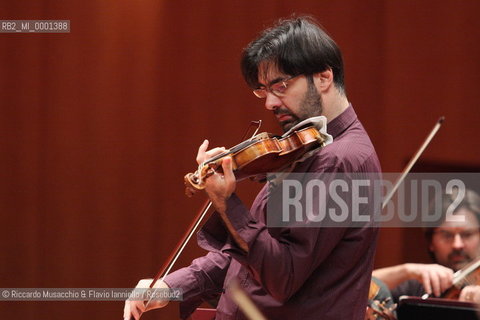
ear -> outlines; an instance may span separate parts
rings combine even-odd
[[[328,91],[332,86],[333,88],[333,72],[330,68],[322,72],[317,73],[313,75],[315,85],[319,91],[320,92],[324,92]]]

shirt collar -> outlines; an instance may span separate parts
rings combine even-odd
[[[330,121],[327,125],[327,131],[334,139],[346,130],[357,118],[357,116],[351,104],[339,115]]]

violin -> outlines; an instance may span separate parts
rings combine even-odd
[[[197,170],[193,173],[188,173],[184,178],[187,187],[190,186],[198,190],[204,189],[205,185],[205,180],[214,173],[222,171],[221,163],[224,158],[228,156],[232,157],[232,166],[236,179],[239,180],[264,174],[268,172],[273,172],[282,170],[311,150],[324,146],[327,140],[327,136],[321,133],[318,129],[313,126],[306,126],[308,127],[293,131],[286,136],[278,137],[269,133],[263,132],[251,138],[200,164]]]
[[[372,278],[368,297],[369,301],[367,308],[367,314],[365,318],[367,320],[376,320],[380,319],[389,320],[396,320],[395,310],[397,305],[392,303],[390,297],[385,298],[386,292],[381,293],[382,289]],[[479,257],[456,272],[453,277],[453,285],[442,294],[441,298],[448,299],[458,300],[462,289],[468,285],[480,285],[480,257]],[[424,298],[428,298],[427,294],[421,297]]]
[[[441,297],[448,299],[458,299],[460,295],[461,290],[466,286],[471,285],[480,285],[480,257],[479,257],[462,268],[454,273],[452,286],[443,293]]]
[[[372,277],[370,284],[368,298],[367,310],[365,316],[364,320],[397,320],[395,310],[398,305],[394,304],[389,289],[380,280]]]
[[[367,312],[365,320],[376,320],[380,319],[389,320],[396,320],[395,310],[397,305],[392,303],[390,297],[385,298],[385,292],[381,293],[382,289],[372,278],[368,297],[369,301],[367,308]],[[465,266],[461,269],[454,273],[453,280],[453,285],[442,294],[441,298],[448,299],[458,300],[462,289],[468,285],[480,285],[480,257]],[[421,298],[424,299],[428,298],[427,293]]]

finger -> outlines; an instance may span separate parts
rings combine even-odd
[[[164,300],[151,300],[145,307],[144,311],[142,312],[146,312],[154,309],[161,308],[167,305],[168,303],[168,301]]]
[[[477,304],[480,303],[480,287],[478,285],[474,285],[473,287],[472,285],[471,301],[477,303]]]
[[[155,305],[155,303],[151,301],[147,303],[146,302],[144,312],[151,310],[155,308],[154,303]]]
[[[473,302],[474,291],[473,289],[472,291],[472,286],[467,286],[461,290],[459,297],[459,301]]]
[[[449,288],[452,284],[453,273],[448,270],[447,270],[440,275],[441,292],[443,292]]]
[[[144,312],[145,312],[146,306],[145,307],[145,302],[141,301],[139,301],[136,305],[137,308],[140,312],[140,314]]]
[[[144,311],[149,311],[156,308],[160,307],[159,303],[157,302],[159,301],[150,301],[146,307]]]
[[[141,316],[142,314],[145,310],[145,306],[143,301],[134,301],[132,308],[132,314],[136,320],[138,320]]]
[[[123,315],[124,320],[130,320],[131,316],[130,309],[130,303],[131,302],[127,301],[125,303]]]
[[[467,301],[467,294],[468,296],[467,290],[468,292],[467,288],[464,288],[460,293],[459,297],[459,301]]]
[[[228,156],[229,157],[225,157],[222,162],[222,167],[224,174],[225,179],[226,181],[230,181],[235,180],[235,177],[232,168],[232,158]]]
[[[186,186],[185,190],[185,194],[186,196],[191,197],[196,193],[196,189],[192,188],[193,187]]]
[[[434,274],[430,274],[430,280],[432,285],[432,289],[435,296],[438,297],[439,297],[441,293],[440,280],[437,273],[432,273]]]
[[[140,318],[140,314],[139,311],[135,305],[134,305],[132,309],[131,310],[131,315],[135,318],[133,319],[138,320]]]
[[[205,159],[205,155],[207,148],[208,150],[209,141],[205,139],[201,145],[200,146],[198,150],[196,160],[198,164],[202,163]]]
[[[431,286],[430,279],[427,272],[423,272],[422,275],[422,282],[425,290],[430,296],[432,293],[432,288]]]
[[[195,184],[194,179],[194,174],[188,174],[184,176],[184,178],[185,194],[189,197],[193,196],[197,190],[194,187]],[[197,182],[198,184],[198,181]]]
[[[204,161],[212,158],[216,156],[225,152],[225,147],[217,147],[210,150],[205,153],[206,159],[205,157]]]

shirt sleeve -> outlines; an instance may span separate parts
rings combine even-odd
[[[228,235],[223,234],[221,220],[216,216],[211,218],[199,234],[199,244],[207,250],[216,250],[228,254],[247,268],[253,276],[272,297],[282,303],[291,298],[319,266],[327,258],[344,236],[346,227],[327,228],[302,226],[296,227],[274,228],[268,228],[259,216],[264,215],[266,202],[263,202],[263,207],[256,199],[251,211],[247,209],[238,197],[234,193],[227,201],[227,216],[238,233],[248,243],[249,251],[246,255]]]
[[[245,254],[225,232],[218,215],[208,222],[199,234],[199,245],[206,249],[222,252],[229,255],[247,268],[253,276],[272,297],[282,303],[290,299],[305,283],[308,279],[328,257],[341,241],[355,241],[374,233],[361,231],[361,228],[355,231],[345,225],[329,228],[309,225],[290,227],[274,228],[268,227],[258,216],[266,214],[265,208],[266,200],[261,206],[257,200],[249,211],[239,198],[234,194],[228,199],[226,215],[243,240],[248,244],[249,252]],[[324,175],[326,168],[314,165],[316,174]],[[329,183],[328,179],[334,177],[333,172],[328,172],[327,176],[323,176],[325,183]],[[361,242],[368,245],[374,241],[373,237]],[[352,256],[342,258],[346,261],[359,258]],[[366,248],[358,248],[359,255]],[[278,205],[276,211],[280,212],[282,205]],[[327,209],[331,199],[327,199]],[[348,240],[350,236],[356,238]]]
[[[180,315],[183,320],[188,317],[202,301],[206,301],[211,299],[223,292],[223,282],[231,259],[228,255],[217,252],[209,252],[207,255],[193,260],[190,266],[178,270],[168,275],[164,281],[171,288],[176,288],[181,289],[183,296],[183,300],[180,304]]]
[[[245,255],[228,236],[221,247],[221,241],[209,241],[212,235],[203,231],[202,236],[205,240],[203,244],[206,249],[215,250],[228,254],[250,270],[256,280],[262,284],[272,297],[281,302],[285,302],[304,284],[306,280],[318,266],[330,253],[343,236],[345,228],[310,228],[304,227],[284,229],[280,235],[274,238],[268,231],[265,224],[252,218],[250,213],[236,196],[229,198],[227,214],[240,236],[248,243],[249,253]]]

